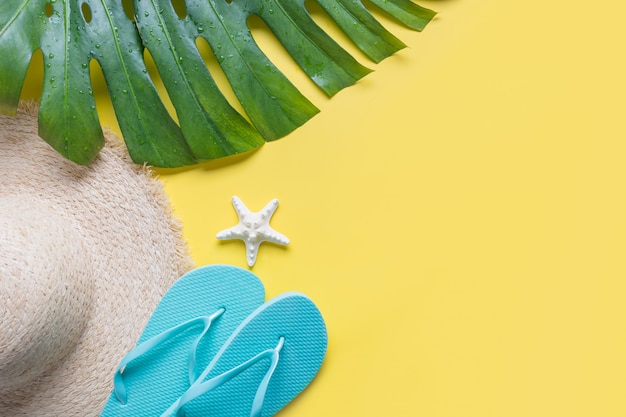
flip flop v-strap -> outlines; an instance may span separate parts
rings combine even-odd
[[[114,377],[114,393],[119,402],[124,406],[127,402],[127,393],[123,377],[123,373],[127,365],[134,360],[156,348],[158,346],[174,338],[181,333],[200,324],[204,324],[204,329],[192,344],[189,355],[189,364],[188,368],[189,380],[190,385],[194,383],[197,379],[196,364],[196,356],[199,343],[209,330],[213,321],[221,316],[226,309],[221,308],[209,316],[201,316],[190,320],[167,330],[138,345],[125,356],[116,370]]]
[[[179,415],[199,417],[209,416],[230,417],[271,417],[299,394],[310,382],[318,372],[326,352],[327,340],[326,328],[322,317],[317,308],[309,298],[299,293],[287,293],[268,301],[241,323],[204,371],[184,394],[163,413],[161,417]]]
[[[210,391],[226,383],[263,359],[270,359],[270,365],[262,380],[259,384],[256,391],[250,413],[250,417],[260,417],[270,380],[278,364],[279,358],[279,353],[284,343],[284,338],[281,337],[276,347],[263,351],[252,358],[227,372],[196,385],[194,385],[173,405],[161,416],[171,416],[175,415],[179,416],[183,415],[182,410],[186,404],[204,395]]]
[[[147,324],[136,346],[122,361],[114,375],[114,389],[100,417],[135,417],[158,416],[183,394],[197,379],[196,370],[205,369],[237,327],[264,302],[265,295],[262,283],[255,275],[245,269],[224,265],[213,265],[195,269],[184,275],[166,292]]]

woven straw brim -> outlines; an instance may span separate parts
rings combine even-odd
[[[94,163],[87,167],[79,166],[63,158],[37,135],[36,105],[23,106],[15,118],[0,116],[0,288],[0,416],[98,416],[111,391],[113,372],[126,352],[134,346],[158,301],[173,282],[192,267],[181,233],[161,184],[149,169],[132,164],[116,138],[107,133],[107,144]]]

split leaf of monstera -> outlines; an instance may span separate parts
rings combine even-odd
[[[248,26],[248,19],[254,15],[260,17],[312,81],[329,96],[352,84],[370,72],[341,47],[315,23],[301,0],[132,0],[65,0],[18,0],[0,2],[0,113],[15,114],[30,61],[35,51],[42,50],[44,69],[39,115],[39,135],[64,156],[80,164],[90,164],[105,143],[91,87],[90,62],[95,59],[101,67],[117,119],[129,152],[134,161],[160,167],[177,167],[245,152],[289,134],[319,111],[265,55],[255,41]],[[379,23],[359,0],[318,0],[320,5],[356,45],[374,62],[378,62],[406,46]],[[421,30],[436,14],[407,0],[371,0],[374,4],[412,29]],[[203,38],[208,43],[245,113],[246,118],[232,106],[219,89],[197,47],[197,38]],[[152,58],[175,110],[177,122],[168,112],[147,69],[144,54],[147,49]],[[127,10],[132,10],[133,18],[128,17]]]

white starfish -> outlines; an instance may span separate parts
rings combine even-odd
[[[239,218],[239,223],[235,226],[229,228],[222,231],[217,234],[217,239],[223,240],[240,239],[245,242],[248,265],[252,267],[255,262],[260,244],[265,241],[286,246],[289,242],[288,238],[274,230],[269,224],[270,219],[274,213],[278,205],[278,200],[274,199],[267,204],[260,212],[251,212],[238,197],[234,196],[231,200]]]

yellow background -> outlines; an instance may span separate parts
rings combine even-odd
[[[332,416],[457,416],[626,416],[626,81],[624,17],[626,8],[621,1],[572,1],[432,0],[419,3],[441,12],[423,33],[412,32],[381,16],[381,21],[410,47],[378,65],[368,62],[316,12],[318,18],[350,52],[376,72],[328,100],[260,33],[272,57],[322,111],[296,132],[247,156],[187,169],[160,172],[197,264],[224,263],[245,266],[245,250],[241,241],[218,242],[214,234],[238,222],[229,198],[236,194],[255,212],[276,196],[281,202],[271,224],[293,241],[287,248],[264,243],[253,271],[263,280],[269,297],[291,290],[303,291],[317,303],[327,322],[330,340],[326,362],[313,384],[279,415],[283,417]],[[102,122],[118,130],[103,85],[96,85]],[[36,92],[39,80],[30,78]]]

